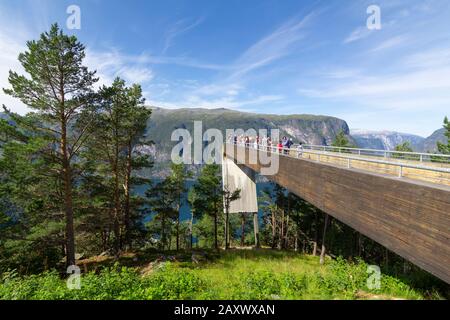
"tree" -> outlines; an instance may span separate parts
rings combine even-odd
[[[219,210],[223,211],[223,200],[222,181],[220,171],[220,167],[216,164],[206,164],[203,168],[197,180],[197,182],[193,187],[196,194],[196,201],[194,201],[193,206],[196,213],[201,214],[205,213],[213,218],[214,232],[214,248],[219,249],[218,240],[218,226]]]
[[[340,148],[354,148],[355,146],[350,143],[347,137],[344,132],[344,131],[341,130],[336,136],[332,143],[332,146]],[[339,152],[345,152],[347,151],[343,150],[339,149]]]
[[[441,143],[442,142],[437,142],[438,151],[443,154],[450,154],[450,122],[448,119],[448,117],[445,117],[444,120],[444,124],[443,126],[445,130],[445,135],[447,138],[447,144]]]
[[[17,268],[20,272],[29,271],[40,271],[46,269],[55,264],[62,258],[61,249],[65,245],[64,216],[60,203],[64,200],[60,187],[61,183],[60,174],[54,162],[50,161],[57,151],[48,145],[48,140],[45,132],[31,132],[30,128],[36,125],[36,119],[31,116],[22,117],[8,112],[11,121],[0,126],[0,136],[8,137],[2,147],[0,158],[0,257],[0,269]]]
[[[103,86],[99,92],[96,106],[82,115],[81,126],[86,122],[91,122],[95,124],[90,133],[90,138],[88,142],[85,157],[95,164],[94,170],[103,178],[106,189],[110,196],[110,202],[106,204],[112,211],[111,215],[114,237],[114,250],[116,254],[122,249],[124,244],[131,247],[131,215],[130,211],[131,189],[133,182],[140,184],[146,183],[148,180],[132,179],[132,171],[151,166],[148,156],[140,152],[144,144],[140,141],[151,113],[149,109],[145,108],[140,86],[136,85],[127,88],[124,80],[116,78],[110,87]]]
[[[241,190],[239,189],[238,189],[231,191],[227,185],[226,184],[223,188],[223,198],[225,213],[225,226],[224,231],[225,237],[225,249],[229,249],[230,243],[229,234],[230,236],[230,231],[229,214],[230,206],[232,202],[240,198],[240,194]]]
[[[398,158],[413,160],[419,160],[419,156],[415,155],[407,154],[402,153],[405,152],[413,152],[413,150],[410,144],[410,142],[406,141],[402,143],[395,146],[395,151],[399,151],[399,153],[393,153],[391,157]]]
[[[413,152],[413,148],[412,150],[410,143],[407,141],[406,141],[401,144],[396,145],[395,150],[395,151],[408,152]]]
[[[10,71],[8,80],[13,89],[4,89],[5,93],[18,98],[31,109],[36,111],[35,117],[45,123],[38,124],[38,130],[47,132],[48,145],[57,146],[58,151],[51,150],[52,156],[46,159],[52,162],[59,176],[63,188],[65,221],[66,245],[65,243],[67,265],[75,264],[74,206],[73,194],[74,174],[74,160],[85,142],[87,127],[76,130],[72,130],[79,112],[92,103],[93,95],[92,86],[98,80],[95,76],[95,72],[91,72],[82,64],[85,57],[85,47],[73,36],[64,35],[57,24],[53,24],[49,32],[42,33],[39,40],[27,42],[27,51],[19,55],[19,60],[29,77]]]
[[[263,212],[264,212],[263,220],[266,227],[269,226],[270,228],[270,243],[273,250],[276,246],[277,228],[277,219],[278,207],[274,199],[271,188],[266,188],[261,195],[259,200],[262,205]]]
[[[179,251],[180,233],[179,229],[180,227],[180,217],[181,215],[180,210],[182,206],[183,202],[183,197],[187,190],[186,186],[186,182],[188,178],[192,177],[192,173],[190,171],[186,170],[186,166],[182,163],[177,164],[173,163],[171,166],[171,174],[168,178],[169,187],[171,190],[174,198],[175,206],[174,210],[177,212],[176,223],[176,250]]]
[[[325,218],[323,230],[322,239],[322,244],[320,258],[320,264],[323,264],[324,262],[326,250],[326,235],[327,229],[329,222],[329,215],[327,214],[325,214]]]
[[[146,192],[151,211],[151,213],[155,214],[151,222],[154,228],[157,221],[160,225],[154,230],[158,232],[160,242],[160,246],[163,250],[167,247],[168,241],[168,234],[170,237],[171,231],[170,219],[172,219],[179,213],[173,208],[177,200],[174,195],[172,187],[170,183],[170,179],[166,178],[160,182],[152,184]]]
[[[190,249],[194,248],[193,247],[193,233],[194,217],[195,219],[197,215],[197,211],[196,209],[198,205],[197,205],[201,199],[198,194],[194,188],[191,188],[188,193],[188,201],[190,205],[190,209],[191,215],[189,223],[189,228],[188,226]]]
[[[145,100],[142,96],[142,90],[139,85],[135,84],[126,90],[127,102],[127,107],[122,122],[125,128],[124,132],[125,148],[125,159],[124,204],[124,215],[125,243],[131,247],[132,243],[131,235],[132,231],[131,192],[132,185],[140,185],[148,183],[148,179],[137,178],[132,176],[132,172],[146,168],[152,167],[153,163],[149,160],[149,155],[145,153],[146,148],[153,142],[145,143],[141,138],[145,132],[148,121],[151,115],[151,109],[144,107]]]

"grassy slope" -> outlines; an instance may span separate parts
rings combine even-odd
[[[51,272],[39,275],[22,278],[9,274],[3,274],[0,286],[0,299],[393,299],[424,299],[423,293],[392,277],[383,274],[380,290],[369,290],[366,286],[367,276],[365,263],[351,264],[343,260],[331,261],[320,267],[317,257],[288,252],[264,250],[238,250],[225,253],[215,254],[211,252],[194,255],[195,260],[201,261],[193,264],[191,254],[187,253],[169,257],[166,262],[157,262],[159,254],[154,252],[121,258],[120,262],[113,265],[112,259],[106,259],[95,266],[89,261],[89,272],[83,275],[81,290],[69,290],[56,272]]]

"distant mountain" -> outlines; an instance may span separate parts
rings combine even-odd
[[[193,127],[194,121],[202,121],[203,125],[203,132],[210,128],[216,128],[222,131],[225,137],[225,129],[242,129],[246,130],[252,128],[256,130],[263,129],[272,129],[276,128],[280,129],[280,136],[285,136],[292,137],[295,142],[301,141],[308,144],[329,145],[334,139],[337,134],[342,130],[345,134],[349,135],[349,128],[346,122],[340,119],[328,116],[308,115],[280,115],[249,113],[225,109],[202,109],[198,108],[166,109],[153,107],[153,112],[147,128],[147,137],[155,142],[155,155],[157,160],[163,161],[170,159],[170,150],[175,143],[171,141],[171,135],[174,130],[180,128],[187,128],[193,135]]]
[[[365,148],[387,150],[393,150],[397,145],[405,142],[409,142],[411,146],[414,151],[422,151],[423,145],[425,138],[416,135],[391,131],[371,131],[356,129],[351,129],[351,135],[355,141],[357,146],[361,148]]]
[[[445,135],[445,130],[446,129],[442,128],[437,130],[431,135],[425,139],[424,140],[421,145],[421,151],[426,152],[437,152],[437,143],[438,141],[442,143],[447,143],[447,138]]]

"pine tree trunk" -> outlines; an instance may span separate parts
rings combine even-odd
[[[327,225],[328,225],[329,218],[328,214],[325,214],[325,219],[323,232],[322,241],[322,245],[320,257],[320,264],[323,264],[324,262],[326,248],[325,244],[326,238]]]
[[[131,234],[130,225],[131,227],[130,214],[130,199],[131,179],[132,163],[131,165],[132,157],[132,149],[131,142],[128,142],[127,153],[126,167],[125,184],[125,190],[124,194],[125,198],[124,203],[124,214],[125,236],[125,244],[131,249],[132,247]]]
[[[166,242],[165,223],[165,216],[163,213],[161,220],[161,235],[162,249],[164,252],[165,248]]]
[[[214,214],[214,242],[215,240],[214,247],[217,251],[218,249],[218,244],[217,223],[218,223],[217,218],[218,220],[217,214],[217,210]]]
[[[281,219],[281,226],[280,230],[279,235],[278,249],[280,249],[280,250],[284,247],[283,243],[284,237],[284,210],[282,210]]]
[[[190,246],[191,251],[193,248],[193,226],[194,212],[195,211],[191,210],[191,217],[189,226],[189,230]]]
[[[179,234],[180,218],[180,214],[179,209],[180,211],[180,205],[177,205],[177,214],[176,231],[176,251],[179,251]]]
[[[118,144],[119,135],[116,128],[114,131],[114,156],[112,165],[113,177],[114,181],[113,190],[113,201],[114,205],[113,214],[113,230],[115,239],[114,240],[114,252],[116,255],[119,253],[121,245],[120,222],[120,204],[119,181],[119,142]]]
[[[114,243],[114,248],[115,254],[118,254],[120,250],[120,245],[121,241],[120,236],[120,204],[119,185],[118,168],[116,163],[114,170],[114,214],[113,229],[115,238]]]
[[[286,232],[285,232],[283,244],[284,244],[283,248],[286,249],[289,247],[289,216],[289,212],[286,217]]]
[[[228,210],[226,210],[225,217],[225,228],[224,226],[225,234],[225,249],[228,250],[229,248],[229,215]]]
[[[272,211],[271,219],[272,221],[272,249],[275,249],[276,245],[276,217],[274,211]]]
[[[72,176],[68,151],[67,136],[66,121],[63,115],[61,122],[61,133],[62,131],[61,140],[62,164],[64,191],[64,203],[65,207],[66,227],[66,262],[67,266],[75,265],[75,250],[74,227],[73,207],[72,190]]]

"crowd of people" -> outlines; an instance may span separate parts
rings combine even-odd
[[[269,151],[274,151],[279,153],[288,154],[291,148],[294,144],[293,139],[285,136],[280,140],[276,141],[272,141],[271,137],[263,136],[250,136],[238,135],[228,136],[228,142],[237,145],[244,146],[256,149],[261,149]],[[297,147],[297,156],[301,157],[303,150],[303,145],[300,141]]]

